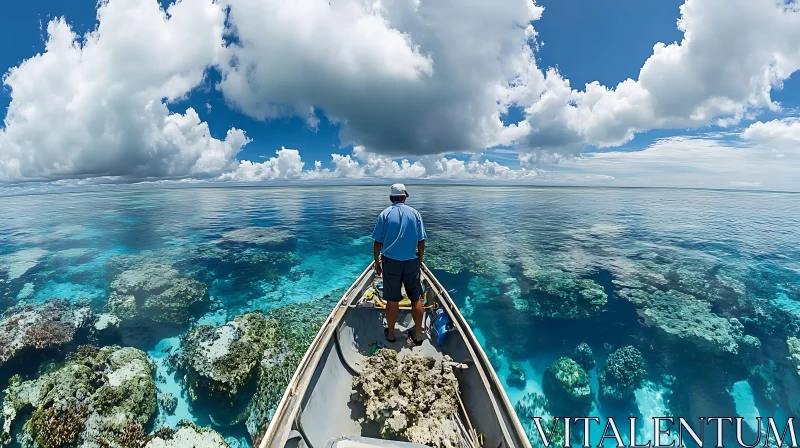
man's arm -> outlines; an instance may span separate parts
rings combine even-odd
[[[376,274],[379,276],[382,275],[382,267],[380,261],[380,255],[381,253],[382,243],[375,240],[373,248],[375,267]]]
[[[421,216],[417,212],[417,229],[418,241],[417,248],[418,258],[421,264],[423,259],[425,246],[425,241],[427,237],[424,225]]]
[[[374,246],[373,250],[374,260],[375,261],[374,268],[377,276],[382,276],[382,266],[380,262],[380,258],[381,250],[383,244],[385,229],[385,221],[383,218],[383,214],[380,214],[376,222],[375,228],[373,232]]]

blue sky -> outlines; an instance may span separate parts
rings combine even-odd
[[[670,44],[681,41],[683,34],[676,26],[684,0],[662,0],[655,2],[632,0],[537,0],[537,5],[545,7],[541,18],[532,22],[541,44],[535,53],[536,66],[543,71],[556,66],[562,79],[568,80],[572,89],[583,90],[585,84],[595,81],[612,89],[627,78],[638,79],[640,69],[652,54],[655,42]],[[229,128],[241,129],[251,141],[240,151],[234,151],[236,159],[257,162],[271,158],[282,147],[299,149],[308,170],[316,159],[322,162],[322,168],[334,169],[338,167],[331,158],[332,153],[355,157],[352,137],[343,143],[340,139],[341,124],[328,121],[326,107],[341,111],[342,101],[313,103],[318,124],[313,129],[299,112],[261,119],[262,112],[248,105],[247,98],[256,91],[238,93],[220,86],[221,71],[209,63],[204,79],[176,100],[165,103],[170,113],[183,114],[189,106],[196,111],[201,122],[207,123],[213,138],[223,140]],[[767,122],[795,116],[794,110],[800,108],[800,74],[783,80],[783,88],[773,84],[770,98],[783,104],[782,111],[771,111],[763,107],[750,108],[746,117],[727,127],[717,126],[711,118],[682,127],[667,124],[665,128],[635,125],[637,132],[633,139],[604,135],[578,143],[570,143],[569,156],[602,152],[638,152],[671,138],[706,138],[710,134],[726,133],[715,137],[716,142],[737,142],[740,133],[757,120]],[[82,35],[96,27],[97,4],[93,1],[75,1],[34,0],[8,3],[0,20],[0,67],[5,72],[45,49],[47,23],[54,18],[63,16],[74,32]],[[470,152],[482,150],[481,162],[488,159],[516,170],[524,164],[518,153],[537,151],[542,160],[550,160],[540,154],[562,153],[562,149],[546,149],[541,153],[536,138],[479,147],[464,153],[444,150],[440,153],[464,161],[470,159]],[[429,149],[410,149],[406,155],[386,142],[385,132],[374,139],[355,128],[356,141],[377,142],[366,146],[366,150],[378,154],[386,154],[395,159],[435,153]],[[502,115],[502,124],[507,126],[525,121],[524,106],[511,104],[509,112]],[[0,110],[6,110],[11,102],[11,86],[5,86],[0,97]],[[553,171],[574,170],[576,165],[528,167]],[[434,72],[441,70],[436,51],[431,51]],[[612,140],[614,144],[598,149],[596,142]],[[236,11],[245,0],[235,0],[231,11]],[[692,0],[695,4],[712,3],[719,0]],[[349,124],[361,118],[344,114]],[[300,93],[297,103],[304,104],[309,100]],[[436,136],[427,136],[422,142],[439,141]],[[96,172],[114,174],[114,169],[104,169]],[[423,42],[421,49],[437,48]],[[518,5],[525,0],[507,0]],[[462,147],[464,143],[455,142],[453,148]],[[586,170],[581,168],[576,172],[582,175]],[[414,40],[414,30],[407,33]],[[111,0],[113,4],[126,0]],[[160,1],[166,7],[170,2]],[[153,0],[128,0],[146,2]]]

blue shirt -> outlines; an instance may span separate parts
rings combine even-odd
[[[373,240],[383,244],[381,251],[383,255],[388,258],[400,261],[405,261],[417,258],[416,250],[418,242],[427,239],[421,216],[415,209],[400,202],[396,202],[383,210],[377,220],[373,234]]]

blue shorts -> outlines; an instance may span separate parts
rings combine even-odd
[[[405,261],[400,261],[384,257],[382,262],[383,266],[383,299],[389,302],[398,302],[402,301],[401,285],[405,287],[406,294],[412,302],[418,301],[422,297],[421,274],[420,263],[418,259],[413,259]]]

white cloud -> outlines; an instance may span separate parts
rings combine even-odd
[[[286,3],[275,0],[227,0],[231,7],[231,21],[242,43],[229,50],[234,64],[226,68],[221,90],[247,113],[258,118],[303,114],[315,106],[343,125],[342,140],[386,155],[413,155],[482,150],[497,145],[519,145],[522,152],[533,154],[537,162],[552,160],[550,154],[577,155],[588,146],[613,147],[629,141],[635,133],[651,129],[699,127],[711,124],[730,126],[766,107],[777,110],[770,93],[800,67],[800,13],[797,0],[685,0],[677,27],[685,33],[681,43],[655,44],[652,56],[645,61],[636,80],[628,79],[611,88],[593,82],[576,91],[555,69],[539,70],[533,57],[536,33],[531,25],[543,11],[530,0],[416,2],[393,0],[373,3],[359,0],[305,0]],[[499,118],[509,105],[519,105],[526,109],[525,121],[503,127]],[[390,63],[374,64],[386,55],[394,55]]]
[[[235,171],[223,174],[218,180],[249,181],[285,180],[298,179],[303,175],[303,168],[305,164],[302,160],[298,150],[282,147],[281,150],[276,151],[276,156],[269,159],[264,162],[257,163],[249,161],[241,161]]]
[[[580,182],[580,176],[614,176],[609,185],[658,187],[694,187],[703,188],[758,187],[771,190],[800,191],[800,153],[782,156],[769,148],[749,141],[713,135],[663,138],[641,151],[612,151],[585,154],[579,157],[561,161],[557,175],[559,182]]]
[[[314,161],[314,169],[304,170],[305,164],[298,150],[283,148],[275,152],[276,156],[260,163],[241,161],[235,171],[223,174],[214,180],[221,181],[256,182],[267,181],[315,181],[354,180],[396,180],[465,181],[469,180],[484,181],[526,181],[536,179],[543,171],[524,168],[514,169],[496,162],[487,160],[470,160],[466,161],[440,156],[426,156],[412,162],[408,159],[397,159],[369,152],[362,147],[353,148],[352,154],[331,154],[331,161],[333,168],[322,168],[322,161]]]
[[[333,170],[326,169],[307,173],[307,178],[320,179],[395,179],[408,180],[417,179],[447,181],[465,181],[469,180],[492,181],[514,181],[533,180],[540,174],[540,170],[531,170],[526,168],[514,169],[493,161],[473,159],[467,161],[441,156],[424,156],[412,162],[408,159],[396,159],[370,152],[362,147],[355,147],[352,155],[332,154]]]
[[[668,45],[656,44],[653,55],[644,63],[637,80],[627,79],[611,89],[594,82],[581,91],[571,89],[568,81],[552,70],[547,72],[546,89],[542,95],[522,104],[527,106],[528,120],[532,129],[528,143],[532,149],[578,153],[588,145],[603,147],[619,145],[630,140],[636,132],[657,128],[684,128],[716,124],[725,126],[737,123],[760,108],[779,108],[771,99],[771,91],[800,68],[800,5],[797,1],[753,0],[685,0],[678,25],[684,36],[682,42]]]
[[[542,80],[526,40],[535,36],[530,22],[540,17],[542,9],[529,0],[458,0],[424,1],[392,0],[377,2],[362,0],[225,0],[230,7],[230,23],[240,43],[229,48],[230,65],[224,65],[221,88],[226,97],[252,117],[266,119],[289,115],[305,116],[316,107],[342,126],[341,142],[366,147],[375,152],[397,156],[472,151],[499,144],[510,144],[524,137],[530,129],[526,122],[504,128],[500,120],[516,88],[538,88],[533,85]]]
[[[225,17],[223,6],[210,0],[181,0],[163,11],[156,0],[110,0],[99,3],[97,28],[83,37],[76,36],[64,19],[55,19],[47,25],[48,38],[45,51],[12,68],[3,79],[11,94],[11,100],[0,137],[0,181],[94,177],[105,176],[148,177],[209,176],[228,170],[235,155],[247,141],[242,130],[231,129],[224,140],[214,139],[192,108],[183,113],[170,113],[164,102],[180,99],[203,80],[206,67],[220,60],[224,50],[223,34]]]
[[[800,118],[791,117],[767,122],[759,121],[750,125],[742,134],[742,138],[770,147],[775,150],[784,150],[800,152]]]

